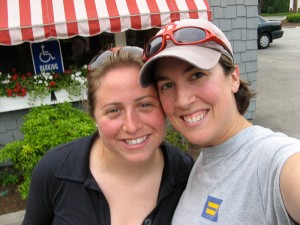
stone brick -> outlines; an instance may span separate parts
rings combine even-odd
[[[244,81],[248,81],[248,78],[247,74],[241,74],[240,77],[240,79]]]
[[[17,124],[16,119],[12,119],[14,120],[10,120],[6,121],[6,125],[8,130],[14,130],[18,128]]]
[[[237,17],[242,17],[246,16],[246,9],[245,5],[238,5],[237,8]]]
[[[253,49],[255,50],[251,50],[247,51],[250,52],[251,57],[251,61],[257,61],[258,60],[258,56],[257,49]]]
[[[241,55],[242,61],[244,62],[251,61],[251,56],[249,52],[247,50],[246,52],[242,52]]]
[[[247,6],[254,5],[252,6],[257,6],[258,4],[258,0],[245,0],[245,5]]]
[[[256,50],[258,48],[257,45],[257,40],[248,40],[247,43],[247,50]]]
[[[256,81],[252,81],[251,84],[251,89],[255,91],[257,90],[257,78]]]
[[[22,126],[24,122],[24,118],[22,117],[16,119],[18,128],[20,129]]]
[[[247,73],[252,72],[257,72],[258,71],[257,62],[255,61],[251,62],[247,62],[246,65],[246,71]]]
[[[7,130],[6,123],[4,122],[0,122],[0,133],[4,133],[8,131]]]
[[[257,29],[258,25],[257,18],[255,17],[251,18],[247,18],[247,29]]]
[[[233,48],[234,48],[236,52],[242,52],[246,51],[246,45],[245,41],[241,41],[237,40],[233,42],[235,43],[234,44]]]
[[[244,27],[241,31],[242,36],[241,40],[246,41],[247,39],[247,29],[245,28]]]
[[[256,73],[257,75],[256,71],[257,72],[256,70],[255,72],[249,73],[248,72],[247,77],[248,81],[253,82],[251,81],[256,81],[257,79]]]
[[[237,4],[236,0],[227,0],[227,4],[230,5],[236,5]]]
[[[8,131],[7,133],[4,133],[0,135],[0,145],[6,145],[6,144],[14,141],[14,140],[13,136],[12,131]]]
[[[19,140],[23,140],[24,138],[23,132],[22,134],[20,131],[21,130],[13,130],[13,137],[15,141]]]
[[[237,0],[237,5],[244,5],[245,4],[245,0]]]
[[[232,28],[235,29],[239,28],[243,29],[241,28],[246,28],[247,24],[247,20],[246,17],[239,17],[237,18],[232,20]]]
[[[255,6],[248,6],[246,10],[247,11],[247,15],[248,19],[250,17],[257,17],[258,13],[258,9],[257,5]]]
[[[221,0],[209,0],[209,4],[211,8],[215,6],[218,6],[219,7],[221,3],[220,4]]]
[[[247,31],[247,40],[257,40],[257,29],[250,29],[248,30]]]
[[[12,117],[14,118],[17,118],[25,116],[29,111],[29,109],[24,109],[22,110],[13,111],[12,113]]]
[[[234,53],[234,58],[235,64],[239,64],[238,65],[242,62],[241,59],[241,54],[239,53]]]
[[[231,19],[224,19],[220,21],[220,28],[223,32],[227,31],[231,31],[232,29],[232,24]]]
[[[245,64],[247,63],[242,62],[238,65],[239,67],[240,73],[242,74],[246,74],[246,65]]]
[[[227,0],[226,1],[222,0],[221,3],[221,7],[227,7],[228,3],[227,5]]]
[[[220,7],[215,7],[213,10],[213,15],[214,19],[220,18],[224,18],[225,17],[224,14],[224,9]]]
[[[224,11],[225,15],[225,19],[232,18],[236,18],[237,16],[237,11],[236,6],[229,6],[225,8]]]
[[[236,30],[232,30],[231,34],[232,32],[232,40],[241,40],[242,38],[242,36],[241,31],[242,33],[241,29],[234,29]]]
[[[10,112],[2,112],[4,113],[0,113],[0,122],[3,121],[11,120],[12,118],[12,113]]]

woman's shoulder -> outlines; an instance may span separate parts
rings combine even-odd
[[[94,135],[90,135],[92,136],[83,137],[70,141],[70,142],[59,145],[47,151],[44,156],[40,159],[37,165],[35,170],[41,170],[45,172],[47,172],[46,171],[55,173],[56,169],[58,168],[67,160],[69,161],[70,158],[74,160],[78,159],[82,159],[86,153],[92,140]]]
[[[271,142],[275,141],[280,143],[300,143],[300,140],[293,137],[291,137],[284,133],[278,131],[274,131],[268,128],[257,125],[255,125],[251,127],[250,128],[248,133],[246,130],[245,134],[251,136],[254,140],[266,142],[269,140]]]

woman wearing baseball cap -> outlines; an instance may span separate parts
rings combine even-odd
[[[280,224],[285,225],[300,222],[300,141],[285,135],[257,125],[253,125],[244,118],[244,114],[254,93],[250,89],[247,83],[241,80],[238,66],[234,64],[233,52],[229,41],[221,30],[209,21],[198,19],[190,19],[171,23],[160,30],[145,46],[143,56],[145,63],[140,74],[140,83],[144,88],[155,82],[163,108],[168,118],[174,127],[192,143],[202,148],[201,152],[191,172],[187,186],[179,202],[172,221],[173,225],[226,224]]]

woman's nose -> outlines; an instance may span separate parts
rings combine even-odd
[[[143,123],[141,120],[140,116],[137,112],[131,111],[132,112],[127,112],[125,117],[123,126],[123,130],[129,133],[136,133],[142,127]]]
[[[195,101],[195,96],[192,92],[188,87],[177,87],[176,95],[175,100],[175,106],[183,109],[187,109],[190,105],[192,103]]]

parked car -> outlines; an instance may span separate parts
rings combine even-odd
[[[268,47],[269,47],[270,43],[272,43],[274,39],[277,39],[282,37],[284,32],[282,29],[282,26],[281,21],[274,21],[268,20],[265,18],[261,16],[258,16],[258,27],[257,31],[258,41],[257,39],[259,49],[264,49]]]

